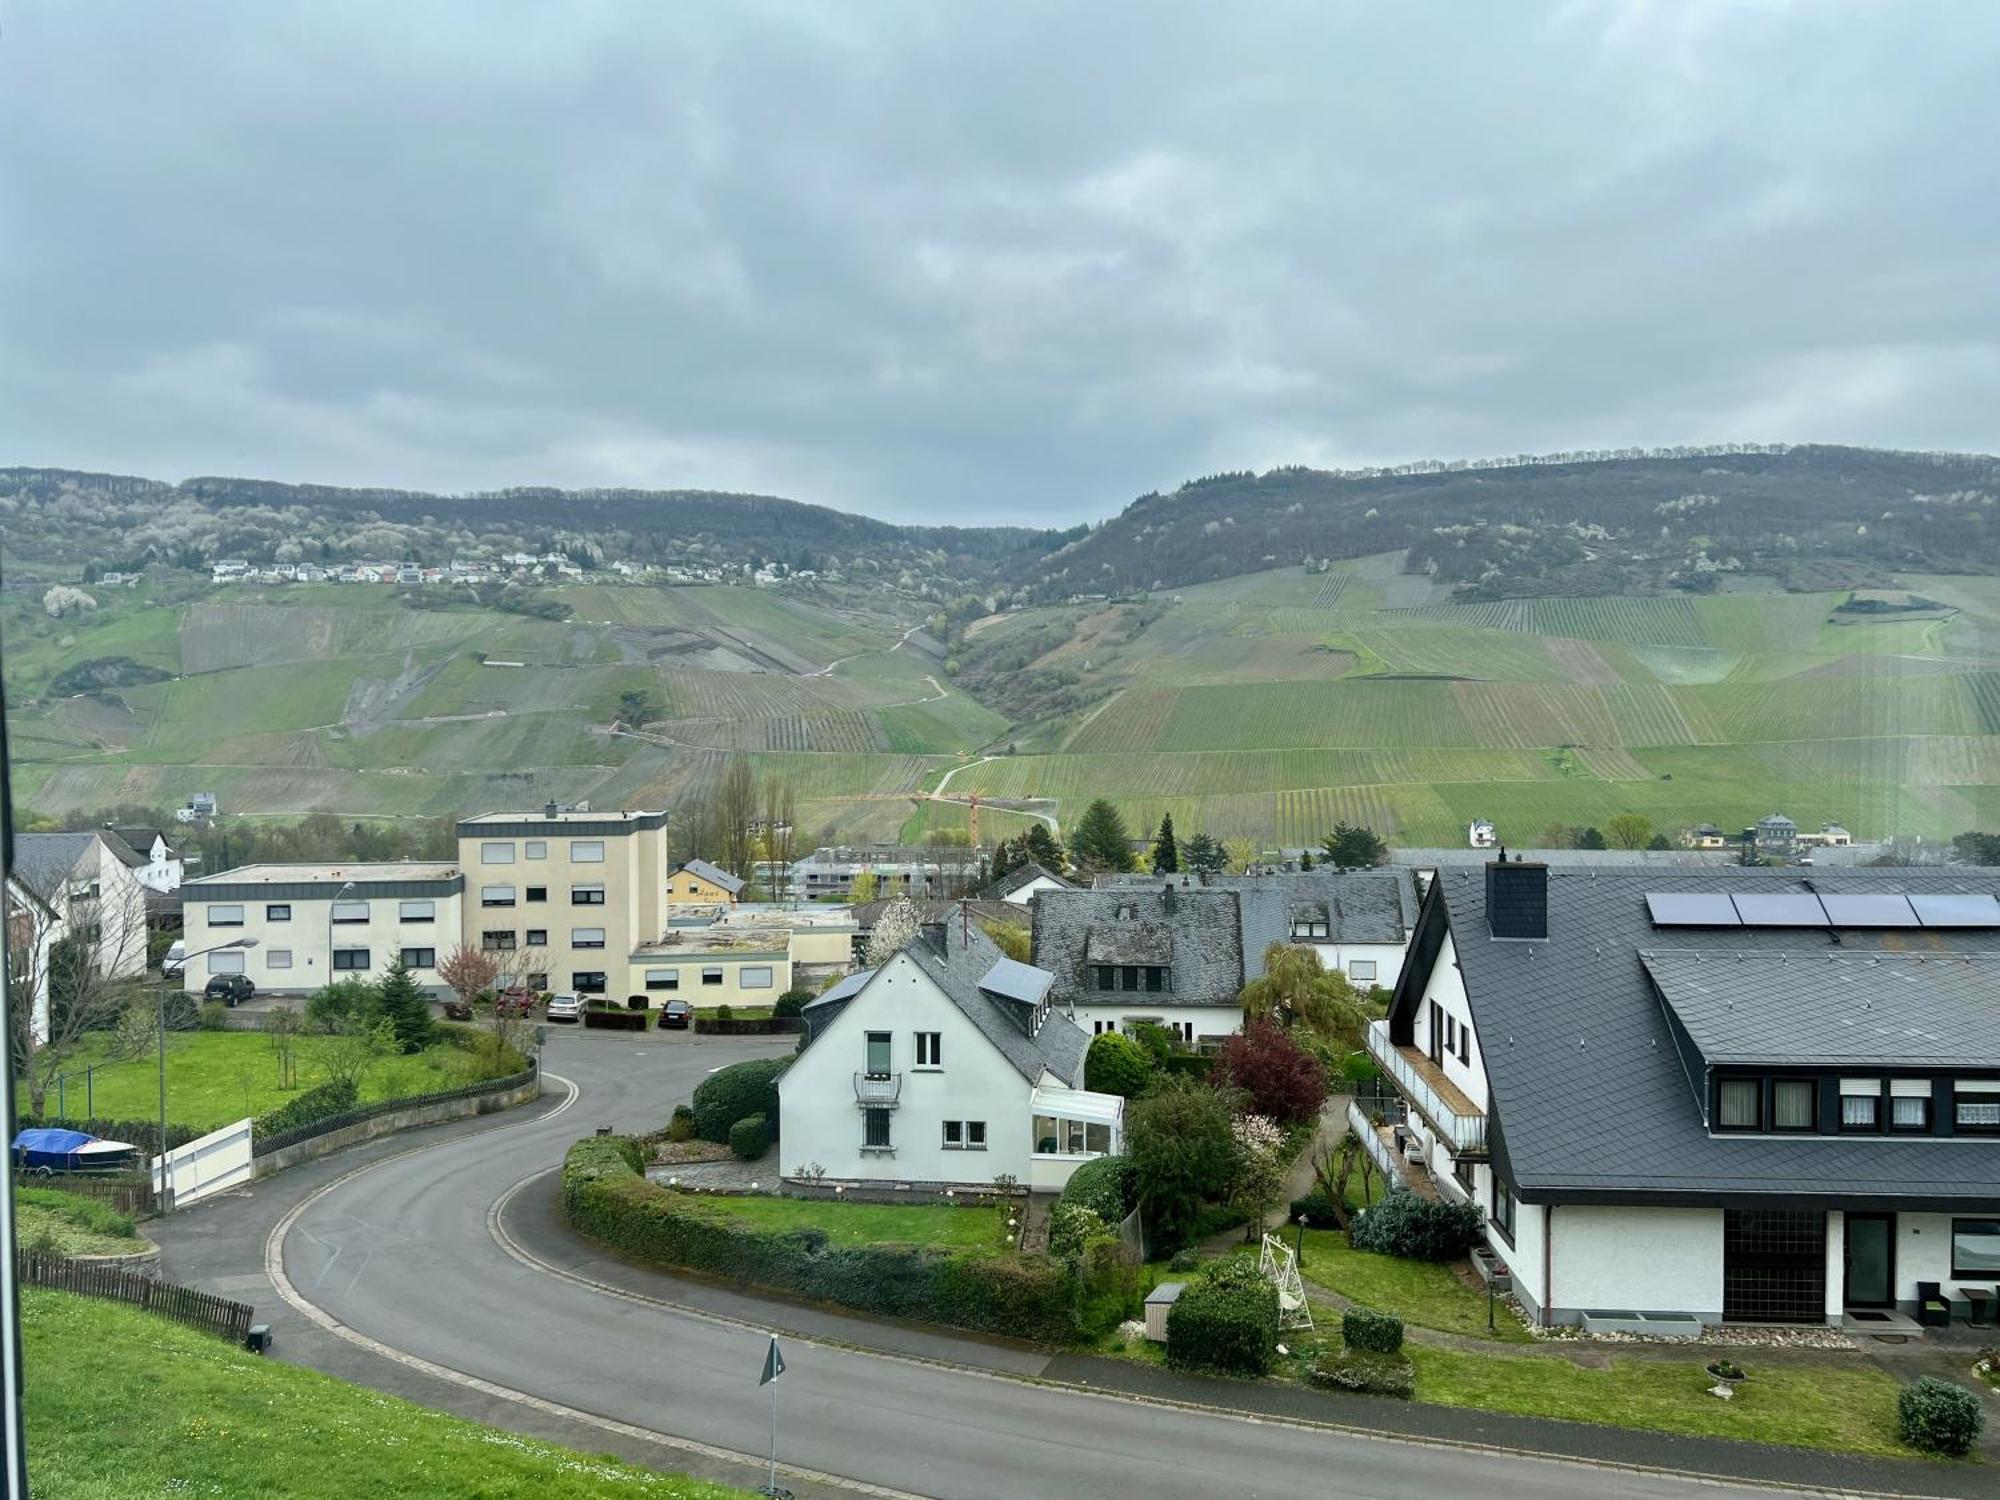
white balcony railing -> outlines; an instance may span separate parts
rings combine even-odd
[[[864,1108],[894,1107],[898,1104],[902,1077],[900,1073],[872,1075],[862,1071],[853,1074],[857,1104]]]
[[[1487,1122],[1485,1114],[1470,1104],[1429,1059],[1413,1058],[1390,1041],[1387,1020],[1370,1023],[1365,1038],[1367,1050],[1408,1101],[1444,1139],[1454,1156],[1483,1157],[1487,1152]]]

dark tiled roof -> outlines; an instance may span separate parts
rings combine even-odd
[[[1089,1003],[1091,995],[1087,967],[1096,955],[1154,941],[1147,934],[1171,935],[1171,1004],[1237,1006],[1244,979],[1244,950],[1237,891],[1175,885],[1170,889],[1134,886],[1041,892],[1031,907],[1035,963],[1055,975],[1053,996],[1061,1004]],[[1101,959],[1105,962],[1154,963],[1156,958]],[[1151,995],[1153,1003],[1164,1003],[1169,997]]]
[[[850,909],[853,920],[864,933],[873,929],[885,909],[897,900],[911,899],[918,908],[920,921],[932,923],[958,919],[962,909],[975,922],[994,922],[1017,927],[1023,922],[1023,908],[1008,902],[995,900],[916,899],[897,896],[856,904]]]
[[[61,889],[98,836],[94,831],[18,834],[15,841],[14,872],[24,885],[46,901],[52,899]]]
[[[1494,940],[1486,930],[1483,869],[1441,870],[1431,892],[1449,922],[1489,1082],[1504,1159],[1523,1196],[1533,1199],[1719,1197],[1807,1196],[1859,1206],[1869,1199],[2000,1202],[2000,1138],[1921,1139],[1838,1135],[1776,1138],[1708,1135],[1642,955],[1698,943],[1711,962],[1732,963],[1736,954],[1790,953],[1794,963],[1827,962],[1828,933],[1742,928],[1687,932],[1653,928],[1644,898],[1649,891],[1806,891],[1808,872],[1754,869],[1629,871],[1555,866],[1550,872],[1548,940]],[[1945,873],[1900,868],[1809,872],[1811,889],[1839,892],[1983,893],[2000,891],[2000,871],[1971,869]],[[1840,954],[2000,955],[2000,931],[1841,930]],[[1427,977],[1412,963],[1397,996],[1397,1015],[1403,1015]],[[1993,1030],[1972,1065],[2000,1066],[2000,1030]]]
[[[1092,928],[1086,943],[1086,962],[1096,964],[1170,966],[1173,960],[1174,940],[1170,929],[1154,922],[1113,922]]]
[[[720,888],[732,896],[744,889],[745,881],[702,859],[696,858],[682,863],[681,869]]]
[[[1026,1006],[991,994],[980,985],[1007,957],[977,926],[950,922],[929,926],[925,933],[902,950],[938,984],[983,1035],[1033,1084],[1045,1069],[1069,1087],[1081,1087],[1084,1055],[1090,1040],[1079,1027],[1058,1012],[1050,1011],[1030,1034],[1032,1011]]]
[[[1073,883],[1032,860],[989,882],[979,893],[981,898],[1003,900],[1039,878],[1056,881],[1061,888],[1074,889]]]

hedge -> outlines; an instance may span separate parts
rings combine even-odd
[[[730,1128],[738,1121],[756,1113],[764,1115],[775,1138],[782,1129],[776,1080],[792,1059],[780,1059],[755,1059],[729,1065],[708,1076],[696,1089],[692,1097],[696,1132],[700,1138],[720,1144],[728,1144]]]
[[[1308,1228],[1331,1229],[1340,1227],[1341,1221],[1334,1211],[1334,1203],[1320,1187],[1316,1186],[1303,1196],[1292,1199],[1289,1205],[1289,1217],[1296,1223],[1302,1216]],[[1356,1210],[1355,1205],[1347,1200],[1345,1206],[1350,1222]]]
[[[1159,1063],[1161,1070],[1168,1075],[1181,1075],[1205,1080],[1212,1071],[1215,1060],[1213,1054],[1194,1052],[1174,1052]]]
[[[1153,1058],[1139,1042],[1113,1031],[1106,1031],[1093,1038],[1086,1053],[1084,1068],[1084,1087],[1093,1092],[1114,1094],[1128,1099],[1135,1098],[1145,1092],[1152,1082]]]
[[[1115,1228],[1130,1213],[1134,1192],[1134,1165],[1127,1157],[1113,1155],[1097,1157],[1083,1163],[1075,1169],[1059,1197],[1059,1206],[1078,1206],[1095,1212],[1106,1224]]]
[[[781,995],[773,1008],[774,1018],[796,1018],[800,1016],[803,1009],[817,997],[813,990],[802,988],[793,988]]]
[[[1470,1203],[1449,1203],[1427,1199],[1405,1189],[1394,1190],[1379,1202],[1361,1211],[1353,1220],[1352,1239],[1354,1248],[1409,1259],[1433,1262],[1448,1262],[1464,1257],[1483,1232],[1484,1219],[1480,1210]]]
[[[1249,1259],[1241,1257],[1214,1263],[1207,1272],[1188,1282],[1168,1313],[1166,1357],[1168,1364],[1180,1368],[1201,1369],[1261,1377],[1271,1369],[1279,1328],[1278,1292]]]
[[[709,1200],[667,1189],[646,1179],[637,1142],[620,1137],[588,1137],[574,1144],[565,1161],[562,1181],[565,1215],[573,1230],[643,1262],[691,1270],[878,1315],[909,1318],[1053,1343],[1073,1342],[1078,1332],[1078,1281],[1053,1261],[999,1252],[950,1251],[900,1244],[833,1246],[819,1229],[774,1230],[751,1224]]]
[[[636,1011],[619,1008],[593,1006],[586,1007],[583,1013],[583,1024],[585,1028],[645,1031],[649,1025],[650,1012],[642,1010]]]
[[[793,1034],[803,1031],[803,1023],[796,1017],[741,1018],[697,1015],[692,1026],[697,1035],[758,1035]]]
[[[1364,1308],[1353,1308],[1344,1312],[1342,1319],[1342,1338],[1349,1348],[1385,1355],[1398,1353],[1403,1345],[1404,1327],[1401,1319],[1391,1314]]]
[[[1405,1356],[1350,1349],[1331,1360],[1322,1360],[1314,1365],[1310,1373],[1311,1384],[1325,1388],[1410,1399],[1415,1395],[1415,1372],[1411,1361]]]
[[[1902,1388],[1898,1397],[1898,1429],[1900,1441],[1922,1451],[1957,1457],[1969,1454],[1983,1427],[1984,1415],[1979,1398],[1972,1391],[1946,1380],[1927,1375]]]
[[[252,1157],[262,1157],[302,1141],[380,1116],[402,1110],[505,1091],[526,1084],[536,1077],[536,1068],[531,1064],[521,1071],[508,1076],[483,1080],[454,1088],[420,1095],[381,1100],[317,1119],[285,1131],[260,1135],[253,1124]]]
[[[769,1148],[770,1136],[765,1115],[755,1114],[738,1121],[730,1128],[728,1144],[736,1158],[747,1161],[759,1159]]]
[[[340,1079],[327,1082],[306,1090],[274,1109],[254,1119],[252,1125],[252,1139],[291,1132],[354,1109],[359,1101],[358,1087],[352,1079]]]
[[[160,1125],[158,1120],[123,1120],[103,1118],[76,1119],[47,1116],[39,1118],[22,1116],[17,1119],[17,1130],[33,1128],[54,1128],[74,1130],[94,1137],[131,1144],[148,1156],[159,1154]],[[166,1131],[167,1149],[171,1150],[201,1137],[208,1131],[170,1123]]]

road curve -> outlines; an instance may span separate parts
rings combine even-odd
[[[764,1452],[769,1411],[754,1381],[764,1351],[755,1298],[700,1287],[712,1311],[683,1310],[602,1285],[635,1273],[572,1240],[548,1237],[525,1250],[494,1209],[505,1198],[546,1209],[554,1167],[569,1142],[596,1127],[654,1127],[715,1065],[771,1050],[759,1045],[563,1034],[550,1045],[549,1073],[576,1082],[574,1106],[379,1159],[329,1179],[279,1219],[268,1237],[269,1262],[287,1299],[322,1327],[359,1347],[518,1408],[542,1431],[552,1419],[580,1417],[607,1432],[659,1435],[715,1472],[715,1463]],[[909,1333],[910,1357],[886,1356],[824,1342],[790,1341],[781,1390],[781,1479],[803,1493],[872,1492],[973,1500],[1021,1496],[1392,1496],[1476,1492],[1493,1500],[1690,1495],[1689,1482],[1665,1476],[1379,1438],[1102,1396],[1032,1382],[1043,1355],[944,1335]],[[837,1338],[839,1318],[786,1308],[790,1326],[827,1326]]]

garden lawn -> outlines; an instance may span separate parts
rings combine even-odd
[[[702,1195],[705,1203],[764,1228],[780,1231],[811,1228],[823,1230],[832,1246],[895,1243],[955,1250],[1001,1250],[1004,1221],[998,1208],[848,1203],[763,1196]]]
[[[465,1421],[302,1368],[248,1354],[221,1340],[131,1308],[42,1289],[22,1290],[29,1472],[37,1500],[139,1500],[182,1492],[230,1500],[343,1500],[362,1494],[388,1500],[591,1500],[628,1495],[667,1500],[749,1500],[745,1492],[652,1471]]]
[[[152,1247],[134,1234],[132,1220],[101,1200],[53,1189],[22,1186],[15,1188],[15,1211],[17,1243],[33,1248],[52,1236],[64,1256],[141,1254]]]
[[[265,1035],[257,1032],[201,1032],[174,1034],[168,1043],[168,1116],[173,1123],[205,1131],[271,1110],[324,1080],[313,1066],[313,1039],[301,1036],[295,1053],[297,1089],[280,1088],[277,1060]],[[144,1120],[158,1118],[158,1080],[156,1055],[95,1066],[89,1090],[90,1109],[86,1112],[85,1065],[104,1055],[109,1038],[80,1053],[67,1070],[68,1084],[60,1111],[54,1087],[47,1095],[47,1114],[77,1119]],[[439,1044],[419,1054],[381,1058],[361,1082],[362,1103],[434,1092],[475,1081],[472,1054]]]
[[[1914,1456],[1896,1438],[1897,1381],[1857,1360],[1757,1364],[1752,1350],[1742,1352],[1749,1374],[1727,1403],[1706,1393],[1713,1383],[1699,1359],[1614,1358],[1608,1368],[1583,1368],[1558,1355],[1528,1356],[1460,1352],[1407,1343],[1405,1349],[1416,1367],[1418,1401],[1702,1436],[1730,1438],[1899,1458]]]
[[[1504,1305],[1496,1306],[1493,1333],[1487,1333],[1487,1297],[1464,1286],[1447,1266],[1354,1250],[1339,1230],[1307,1230],[1304,1236],[1303,1279],[1338,1293],[1361,1306],[1395,1314],[1413,1326],[1508,1342],[1528,1342],[1532,1337],[1513,1312]]]

